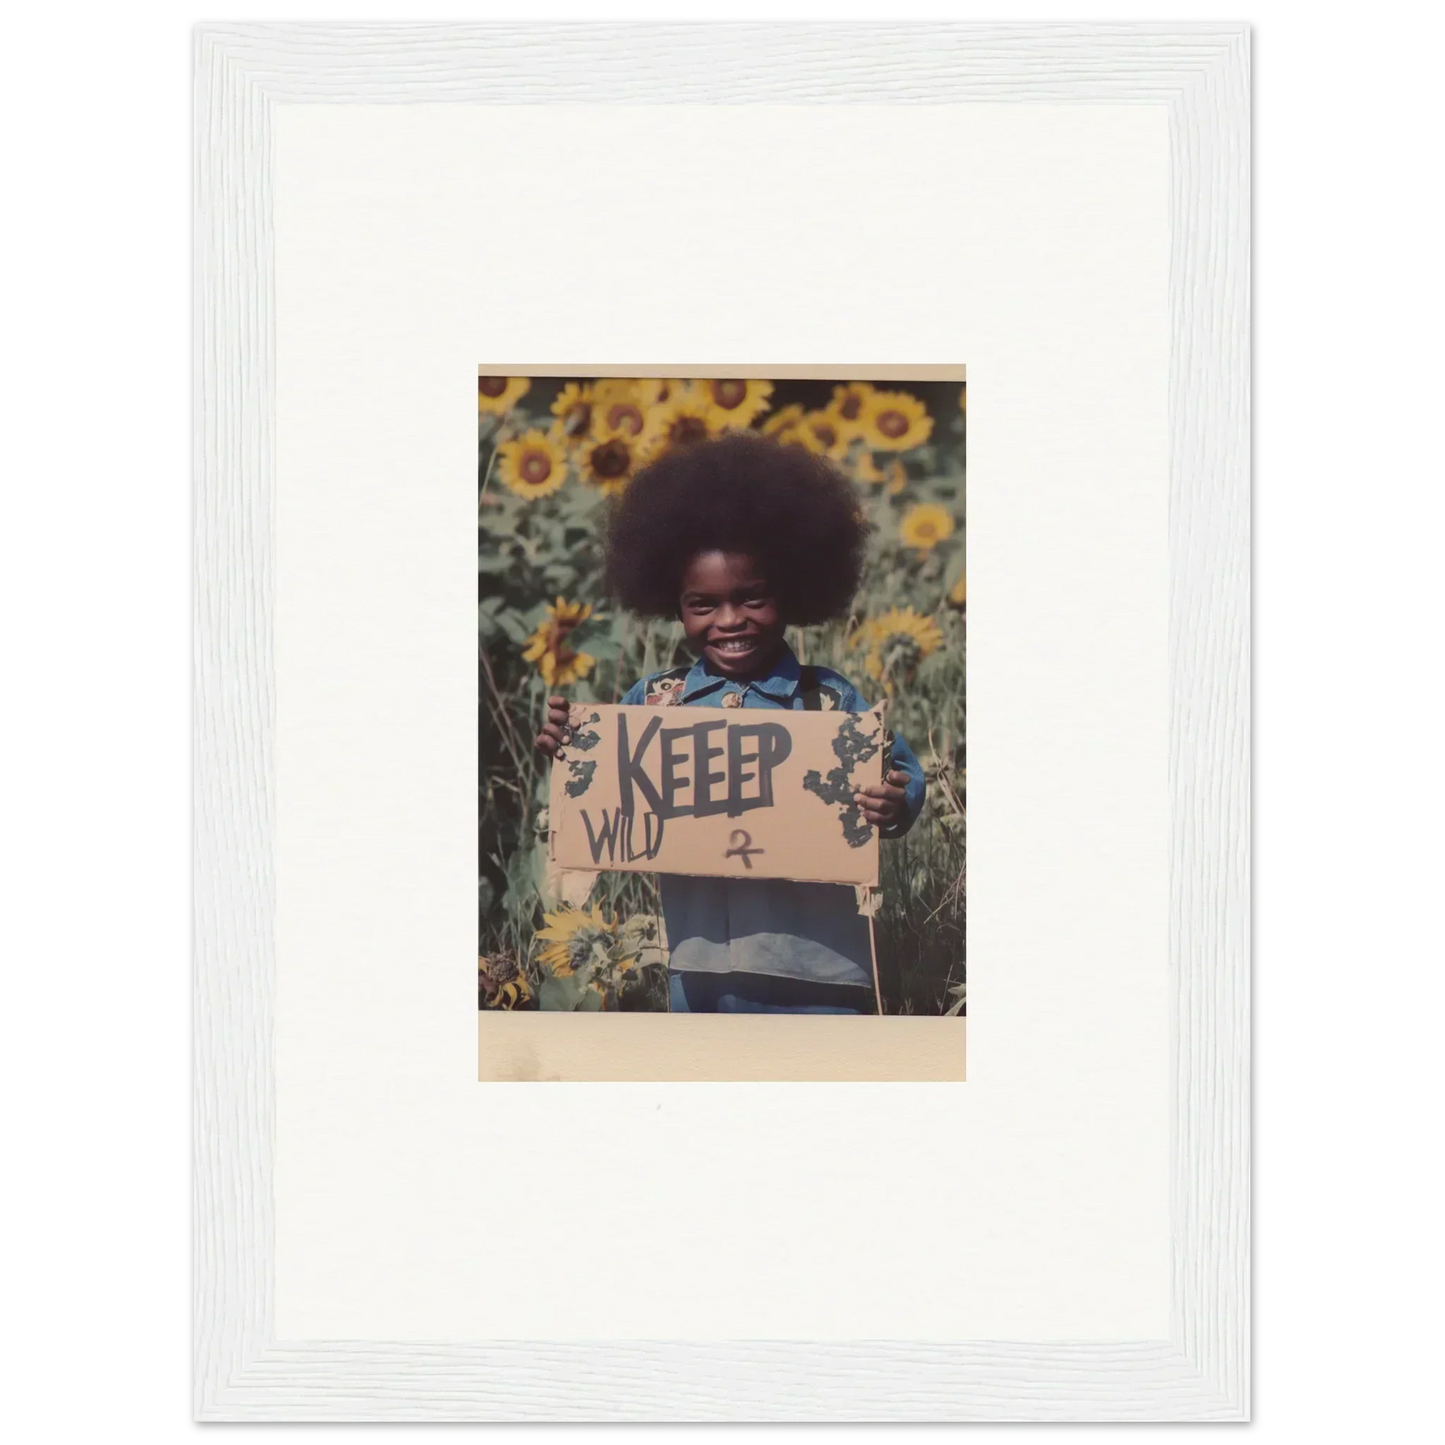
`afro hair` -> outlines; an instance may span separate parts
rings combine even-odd
[[[850,482],[827,460],[795,444],[784,445],[753,433],[739,432],[671,450],[639,472],[622,495],[609,523],[605,580],[608,592],[639,616],[677,616],[684,572],[700,552],[720,551],[752,555],[774,590],[785,622],[809,626],[845,614],[858,585],[867,528]]]

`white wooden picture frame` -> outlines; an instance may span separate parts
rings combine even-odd
[[[202,1420],[1241,1420],[1249,1417],[1249,32],[1235,24],[776,26],[201,25],[195,34],[195,1411]],[[1171,1087],[1171,1326],[1167,1337],[1107,1342],[720,1341],[278,1342],[273,1325],[276,967],[274,600],[276,446],[272,121],[280,103],[1137,104],[1168,108],[1170,138],[1169,989]]]

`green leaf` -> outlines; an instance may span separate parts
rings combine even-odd
[[[594,992],[589,986],[586,977],[579,973],[560,976],[545,974],[538,992],[539,1009],[551,1011],[576,1011],[587,1006],[584,1001],[586,995]]]
[[[514,612],[504,612],[497,615],[496,621],[503,634],[512,641],[519,644],[525,642],[534,629],[528,627],[522,619]]]

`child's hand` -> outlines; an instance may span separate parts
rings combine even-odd
[[[887,827],[899,822],[904,815],[905,789],[908,780],[906,774],[896,769],[888,773],[883,783],[854,793],[854,800],[859,806],[866,821],[876,827]]]
[[[546,722],[534,741],[536,749],[553,759],[566,740],[565,734],[568,722],[568,705],[564,697],[554,695],[548,698],[548,709]]]

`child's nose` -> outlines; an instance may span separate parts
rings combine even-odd
[[[730,603],[724,603],[719,607],[717,615],[717,622],[720,627],[728,628],[740,625],[744,619],[741,609]]]

